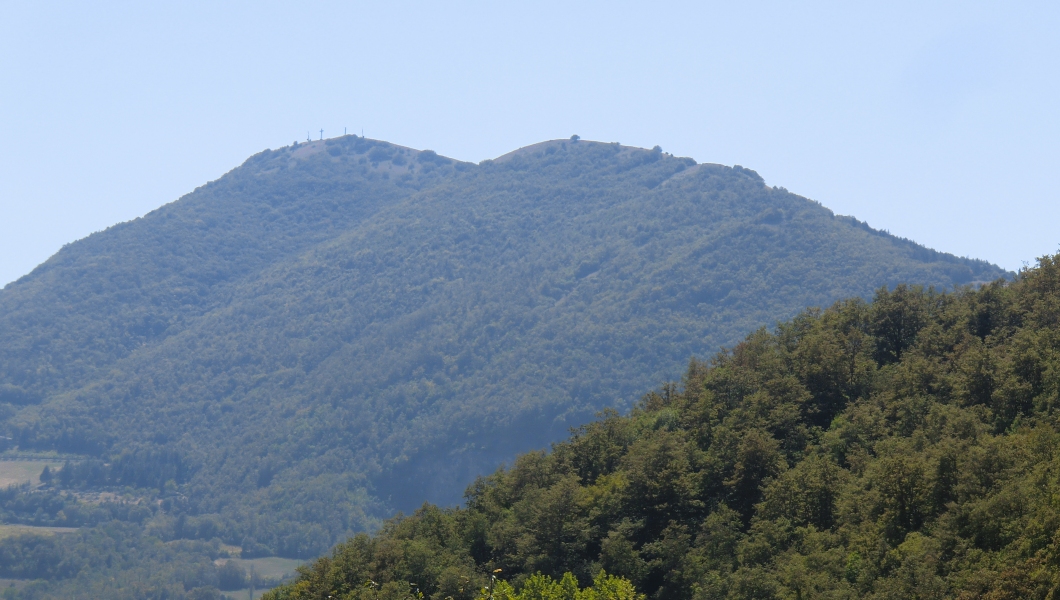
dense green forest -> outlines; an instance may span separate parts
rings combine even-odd
[[[425,500],[456,504],[465,482],[528,449],[545,447],[603,408],[627,409],[642,390],[680,375],[679,366],[802,309],[904,282],[945,287],[1004,278],[1005,272],[984,262],[952,257],[886,234],[765,182],[751,169],[704,164],[653,150],[574,140],[548,141],[478,165],[353,136],[262,152],[220,179],[156,211],[69,245],[30,274],[0,291],[0,432],[17,451],[58,452],[74,457],[50,485],[75,501],[83,492],[118,491],[131,502],[166,503],[148,519],[162,539],[217,539],[243,548],[244,556],[314,557],[351,533],[373,529],[395,509],[412,510]]]
[[[488,576],[498,568],[516,590],[540,585],[538,574],[557,579],[570,572],[585,587],[602,571],[625,578],[647,597],[670,600],[817,598],[929,599],[954,598],[1013,599],[1054,598],[1060,590],[1060,257],[1045,257],[1015,280],[949,293],[909,286],[878,290],[871,302],[848,298],[824,310],[810,309],[770,331],[762,329],[707,361],[692,361],[681,383],[647,394],[626,417],[608,411],[547,452],[531,452],[468,487],[463,509],[426,504],[410,516],[391,519],[377,535],[357,535],[306,569],[298,581],[270,592],[269,599],[404,598],[410,581],[426,599],[476,599]]]

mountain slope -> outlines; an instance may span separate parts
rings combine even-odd
[[[990,598],[1010,600],[1056,598],[1060,586],[1060,255],[1043,258],[1014,282],[943,295],[906,286],[878,293],[871,304],[854,298],[751,334],[731,351],[689,366],[681,386],[669,385],[648,395],[626,417],[611,413],[580,428],[549,452],[532,452],[468,487],[465,508],[447,509],[425,505],[407,518],[394,518],[377,536],[358,535],[303,571],[298,581],[268,593],[271,600],[322,598],[387,598],[412,586],[426,598],[472,600],[496,571],[532,595],[535,572],[556,577],[573,571],[585,586],[602,570],[632,580],[640,592],[659,600]]]
[[[115,226],[66,247],[27,276],[3,288],[0,318],[0,377],[6,386],[2,399],[16,404],[36,401],[59,390],[81,387],[101,370],[131,352],[183,329],[190,321],[230,301],[229,286],[248,275],[332,237],[384,205],[440,178],[439,169],[405,178],[390,177],[391,169],[372,168],[346,155],[335,157],[322,152],[324,143],[258,154],[233,172],[144,217]],[[406,153],[411,161],[420,153],[369,140],[346,138],[352,153]]]
[[[168,536],[222,538],[251,552],[306,556],[396,508],[412,508],[426,499],[455,503],[467,479],[526,449],[544,446],[606,406],[624,407],[641,389],[677,376],[679,366],[802,309],[903,282],[949,287],[1006,275],[987,263],[952,257],[876,231],[784,190],[769,187],[751,170],[696,163],[659,152],[591,142],[549,141],[476,166],[351,136],[260,154],[222,179],[151,215],[73,244],[29,276],[0,292],[0,324],[8,431],[22,449],[55,449],[108,459],[138,451],[158,458],[143,469],[174,475],[171,488],[159,475],[158,492],[182,498],[171,510],[211,525],[164,530]],[[103,478],[82,485],[115,485],[119,481]]]

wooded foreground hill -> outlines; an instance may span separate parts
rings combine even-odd
[[[872,303],[852,298],[824,310],[809,310],[769,332],[763,329],[706,362],[692,361],[682,383],[646,395],[627,417],[611,413],[580,428],[549,452],[532,452],[468,487],[465,508],[445,509],[427,504],[407,518],[393,518],[377,536],[358,535],[304,571],[299,581],[268,593],[269,600],[406,598],[410,582],[430,600],[477,598],[487,576],[498,569],[518,588],[537,572],[556,578],[569,571],[587,586],[600,571],[630,579],[639,591],[659,600],[882,599],[1045,599],[1060,595],[1060,258],[1059,254],[1022,273],[1016,282],[945,295],[905,286],[879,292]]]
[[[912,283],[948,288],[1007,276],[989,263],[952,257],[888,235],[779,188],[770,187],[752,170],[704,164],[650,150],[574,140],[545,142],[478,165],[352,136],[262,152],[221,178],[154,212],[69,245],[30,274],[0,291],[0,424],[19,452],[57,451],[73,458],[52,481],[55,501],[14,499],[4,518],[46,525],[86,524],[93,509],[66,492],[112,490],[145,500],[137,510],[113,508],[161,539],[218,540],[242,547],[243,555],[315,556],[350,533],[370,529],[394,509],[412,509],[425,500],[454,504],[467,481],[523,451],[546,446],[605,407],[627,408],[640,391],[676,377],[691,356],[706,356],[759,327],[844,297],[869,297],[879,286]]]

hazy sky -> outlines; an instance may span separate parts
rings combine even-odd
[[[234,168],[252,153],[312,137],[357,133],[476,162],[534,142],[577,134],[586,139],[652,147],[705,162],[740,164],[758,171],[766,180],[893,233],[944,251],[990,260],[1012,270],[1060,247],[1060,202],[1055,181],[1060,153],[1060,40],[1057,3],[812,3],[808,2],[628,3],[298,3],[180,2],[166,8],[150,3],[56,3],[3,1],[0,13],[0,286],[25,274],[68,242],[157,208]]]

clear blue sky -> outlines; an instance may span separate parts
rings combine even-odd
[[[990,260],[1012,270],[1060,247],[1060,202],[1055,181],[1060,161],[1060,10],[1048,3],[802,2],[410,3],[292,2],[72,3],[5,1],[0,13],[0,285],[16,279],[72,240],[152,210],[223,174],[254,153],[302,139],[349,131],[476,162],[537,141],[580,134],[583,138],[652,147],[705,162],[745,165],[777,185],[939,250]]]

